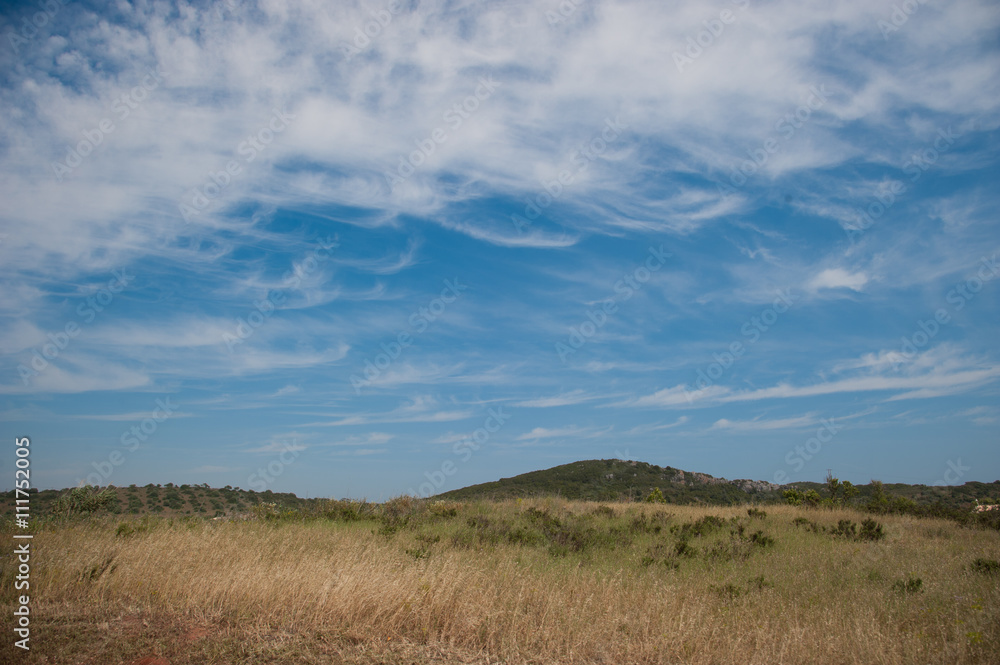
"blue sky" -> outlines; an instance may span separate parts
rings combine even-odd
[[[382,2],[52,3],[5,5],[0,20],[0,347],[0,418],[8,437],[31,436],[35,485],[192,483],[373,499],[445,490],[586,458],[629,458],[732,478],[820,481],[828,469],[851,481],[956,483],[1000,478],[1000,395],[998,226],[1000,9],[994,2],[649,2]],[[12,487],[13,446],[0,465],[3,488]]]

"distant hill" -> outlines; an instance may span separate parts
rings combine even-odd
[[[611,459],[580,461],[454,490],[436,496],[440,498],[459,500],[480,499],[501,499],[545,495],[556,495],[569,499],[608,501],[627,500],[641,500],[655,488],[659,488],[665,499],[671,503],[732,504],[780,500],[780,486],[763,481],[745,480],[728,480],[701,473],[688,472],[668,466],[662,467],[642,462]]]
[[[825,492],[823,483],[800,482],[782,486],[755,480],[733,480],[635,461],[611,460],[580,461],[441,493],[434,498],[457,500],[497,500],[521,497],[556,496],[574,500],[617,501],[641,500],[657,487],[669,503],[681,504],[730,505],[746,503],[770,503],[783,501],[781,491],[790,487]],[[212,488],[207,485],[167,485],[112,487],[114,498],[108,507],[98,512],[125,515],[157,514],[166,517],[196,516],[211,517],[244,514],[260,502],[274,503],[283,508],[310,511],[323,499],[303,499],[291,493],[259,492],[232,487]],[[888,495],[910,499],[920,505],[936,505],[966,509],[977,499],[984,502],[996,502],[1000,497],[1000,480],[992,483],[970,482],[960,486],[939,486],[888,484],[884,486]],[[30,514],[37,517],[49,514],[56,499],[69,490],[32,490],[30,494]],[[0,492],[0,516],[12,517],[15,513],[15,492]],[[871,494],[870,485],[861,485],[857,500],[863,503]]]
[[[614,501],[619,500],[640,500],[658,487],[668,503],[724,505],[754,502],[765,503],[782,501],[781,490],[796,487],[803,490],[815,489],[822,493],[823,483],[801,482],[781,486],[763,481],[749,480],[729,480],[702,473],[684,471],[670,467],[661,467],[643,462],[612,459],[608,460],[585,460],[441,493],[436,498],[459,500],[492,499],[553,495],[576,500]],[[885,489],[889,495],[908,498],[923,505],[940,503],[955,508],[980,500],[1000,498],[1000,480],[992,483],[969,482],[961,486],[941,486],[886,484]],[[872,493],[869,485],[858,486],[858,500],[865,500]]]
[[[150,484],[144,486],[112,487],[115,497],[105,512],[116,514],[156,514],[168,517],[191,515],[210,517],[247,513],[252,506],[262,502],[272,502],[286,508],[305,509],[311,507],[318,499],[302,499],[291,493],[257,492],[228,486],[217,489],[204,485],[176,485],[169,483],[163,486]],[[30,491],[30,514],[37,516],[49,514],[56,499],[68,490],[34,490]],[[0,515],[11,515],[15,512],[14,491],[0,493]]]

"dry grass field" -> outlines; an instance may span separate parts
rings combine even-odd
[[[254,520],[226,522],[200,519],[80,520],[47,524],[35,535],[31,574],[32,650],[14,650],[9,634],[0,648],[1,662],[173,665],[224,663],[523,663],[858,664],[871,665],[996,663],[1000,652],[1000,576],[992,562],[1000,558],[1000,532],[964,527],[949,521],[886,515],[864,525],[868,515],[848,510],[766,506],[761,513],[746,507],[704,508],[649,504],[572,503],[551,499],[459,504],[416,502],[400,499],[367,513],[339,504],[333,519],[262,513]],[[14,608],[12,556],[2,558],[2,611],[9,618]]]

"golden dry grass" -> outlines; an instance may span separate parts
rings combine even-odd
[[[969,569],[976,557],[1000,559],[1000,533],[964,528],[947,521],[901,517],[881,517],[887,536],[879,542],[855,541],[792,524],[800,516],[832,529],[840,519],[862,520],[857,512],[768,506],[766,519],[750,519],[744,509],[612,504],[615,516],[593,516],[598,504],[543,500],[460,506],[457,516],[416,520],[389,534],[373,522],[161,522],[140,533],[116,537],[117,522],[93,521],[54,527],[36,535],[31,587],[37,632],[28,662],[128,663],[142,655],[166,655],[172,663],[487,662],[542,663],[838,664],[995,663],[1000,649],[1000,578]],[[712,514],[773,536],[774,546],[755,548],[747,559],[709,556],[712,544],[729,542],[729,526],[712,535],[690,538],[698,554],[649,563],[649,551],[669,551],[678,537],[667,531],[621,536],[621,542],[566,551],[530,544],[471,540],[470,516],[517,523],[529,509],[599,530],[625,526],[641,514],[671,513],[668,525],[682,525]],[[12,611],[11,561],[5,557],[2,578],[5,615]],[[920,590],[908,592],[899,585],[908,578],[921,578]]]

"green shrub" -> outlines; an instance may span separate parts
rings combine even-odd
[[[1000,573],[1000,562],[994,559],[980,558],[976,558],[971,565],[971,569],[976,572],[984,574],[993,575]]]
[[[704,536],[713,532],[726,525],[726,520],[720,517],[712,515],[708,515],[693,522],[671,526],[670,533],[679,533],[682,537],[691,535],[696,536]]]
[[[53,514],[66,516],[91,513],[103,508],[107,508],[116,498],[114,490],[109,487],[102,490],[88,485],[74,488],[63,494],[53,502],[51,510]]]
[[[429,510],[434,516],[444,518],[450,518],[458,516],[458,504],[451,504],[444,501],[435,501],[430,506]]]
[[[262,502],[255,505],[251,508],[251,513],[256,519],[267,520],[276,520],[280,515],[280,510],[275,502]]]
[[[914,577],[908,574],[907,578],[893,582],[893,588],[898,591],[905,593],[916,593],[922,591],[922,579],[918,577]]]
[[[669,520],[672,515],[658,512],[649,517],[643,513],[633,518],[629,524],[628,528],[631,533],[660,533]]]
[[[696,556],[698,552],[697,548],[691,546],[687,539],[681,539],[676,542],[674,546],[674,552],[677,557],[692,557]]]
[[[651,566],[655,564],[661,565],[669,569],[675,570],[679,568],[680,563],[677,557],[676,551],[669,549],[665,544],[661,542],[650,547],[640,561],[641,565],[646,566]]]
[[[766,511],[752,507],[747,510],[748,517],[752,518],[763,519],[767,517]]]
[[[782,495],[789,505],[798,506],[802,504],[806,496],[801,491],[796,488],[791,488],[786,490],[782,491]]]
[[[332,520],[338,520],[348,522],[359,521],[365,519],[370,519],[374,517],[372,505],[364,501],[355,501],[345,499],[341,500],[328,500],[319,504],[317,508],[317,512],[321,517]]]
[[[870,518],[867,518],[861,522],[861,529],[858,535],[858,540],[877,541],[884,539],[885,535],[881,524]]]
[[[831,531],[832,535],[837,536],[841,536],[850,539],[855,539],[857,535],[857,531],[856,530],[857,526],[853,521],[843,519],[838,521],[838,524],[836,528]]]

